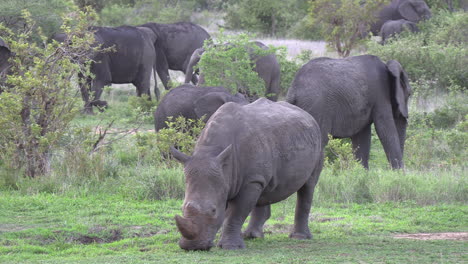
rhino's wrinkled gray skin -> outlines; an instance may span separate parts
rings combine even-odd
[[[171,147],[172,155],[184,164],[186,180],[186,193],[183,208],[183,216],[176,216],[176,224],[183,237],[179,243],[181,248],[187,250],[209,250],[213,245],[213,241],[219,228],[223,225],[222,237],[217,245],[225,249],[239,249],[245,247],[241,231],[242,225],[249,213],[252,212],[249,225],[243,236],[249,238],[263,237],[263,225],[270,215],[270,204],[278,202],[297,192],[298,196],[294,227],[290,237],[300,239],[308,239],[312,237],[308,227],[308,220],[314,189],[322,168],[323,160],[321,145],[320,129],[312,116],[297,107],[285,102],[275,102],[262,98],[248,105],[241,105],[234,103],[226,103],[216,111],[208,121],[197,142],[192,156],[186,155]]]
[[[201,87],[188,84],[184,84],[169,91],[161,100],[154,114],[155,126],[155,132],[167,127],[166,122],[171,115],[174,119],[179,116],[183,116],[187,119],[198,119],[204,116],[206,122],[216,110],[226,102],[234,102],[242,104],[247,104],[248,102],[246,98],[241,94],[232,95],[225,87]]]

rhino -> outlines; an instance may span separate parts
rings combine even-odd
[[[218,230],[223,226],[218,246],[224,249],[238,249],[245,248],[244,238],[263,238],[263,225],[270,216],[270,205],[283,200],[297,191],[297,201],[294,227],[289,237],[297,239],[308,239],[312,238],[308,225],[308,217],[310,212],[314,189],[323,166],[323,158],[320,128],[312,116],[303,110],[286,102],[273,102],[265,98],[261,98],[250,104],[243,105],[229,102],[220,107],[207,122],[196,144],[192,156],[187,155],[172,147],[171,152],[176,159],[184,164],[184,170],[186,187],[183,205],[183,216],[175,215],[176,225],[182,236],[179,242],[181,248],[187,250],[208,250],[214,245],[213,241]],[[249,225],[242,235],[241,228],[248,214],[251,213]]]

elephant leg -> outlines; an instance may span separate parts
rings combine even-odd
[[[151,87],[151,77],[152,69],[150,66],[149,68],[140,70],[140,71],[137,75],[135,80],[132,82],[136,87],[137,96],[140,97],[144,94],[146,94],[147,95],[149,100],[151,100],[150,85]]]
[[[88,77],[86,77],[81,74],[79,74],[79,83],[81,95],[84,102],[84,106],[83,113],[88,114],[93,114],[92,106],[90,100],[90,90],[92,83],[92,79]]]
[[[371,140],[371,124],[370,124],[366,126],[365,126],[361,131],[351,137],[353,149],[356,159],[358,159],[365,168],[368,169],[368,163],[370,150]]]
[[[102,94],[104,86],[107,86],[112,84],[110,80],[108,81],[103,80],[99,79],[96,78],[93,82],[92,89],[92,99],[90,103],[91,107],[94,106],[98,107],[99,110],[102,111],[106,108],[107,108],[107,102],[103,100],[99,100]]]
[[[218,246],[225,249],[238,249],[245,248],[245,244],[241,235],[241,229],[244,222],[248,215],[252,210],[255,206],[260,195],[262,190],[261,186],[258,184],[249,184],[244,188],[240,191],[236,198],[230,201],[226,212],[226,216],[225,220],[223,224],[223,229],[220,241],[218,242]]]
[[[298,190],[297,195],[297,200],[296,204],[295,215],[294,228],[292,232],[289,236],[290,238],[299,239],[311,239],[312,235],[309,229],[308,225],[308,221],[312,203],[315,185],[317,184],[319,176],[323,166],[323,155],[321,152],[321,156],[319,161],[311,175],[310,179]]]
[[[157,55],[156,70],[160,79],[164,86],[167,91],[171,88],[169,84],[170,79],[169,72],[169,68],[167,60],[165,56],[161,51],[157,49]]]
[[[243,234],[244,238],[262,238],[264,237],[263,230],[264,223],[268,220],[271,215],[271,212],[270,205],[266,205],[264,206],[256,206],[252,212],[251,213],[249,224],[247,228],[244,232]]]
[[[397,131],[393,117],[388,117],[386,118],[374,119],[376,131],[379,138],[382,144],[388,160],[394,170],[403,167],[402,153],[400,145],[399,135]]]

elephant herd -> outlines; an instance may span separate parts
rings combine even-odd
[[[403,155],[408,115],[408,100],[411,90],[407,74],[398,61],[382,62],[377,56],[365,55],[342,59],[322,58],[312,59],[298,71],[284,101],[276,102],[279,91],[280,67],[274,54],[259,57],[251,56],[254,69],[264,81],[268,97],[251,102],[242,94],[231,94],[225,87],[203,87],[203,72],[198,80],[193,68],[204,54],[203,43],[211,37],[204,29],[192,23],[181,22],[173,24],[148,23],[139,26],[103,27],[93,27],[96,41],[106,47],[116,47],[116,52],[94,54],[91,71],[97,77],[87,80],[81,89],[86,111],[91,112],[93,106],[106,106],[106,102],[100,100],[103,87],[112,83],[134,83],[138,95],[150,95],[150,78],[157,73],[166,89],[170,88],[169,69],[184,72],[186,84],[172,89],[162,98],[154,114],[156,132],[166,127],[168,117],[182,116],[193,119],[203,118],[206,123],[191,156],[171,147],[172,156],[185,165],[186,190],[182,216],[176,216],[176,225],[181,234],[180,247],[187,250],[210,250],[217,231],[223,226],[218,246],[228,249],[245,248],[243,238],[263,238],[263,225],[270,216],[270,205],[285,199],[294,193],[298,196],[293,230],[289,237],[308,240],[312,237],[308,224],[314,189],[323,166],[323,153],[329,134],[337,138],[351,138],[354,154],[367,169],[371,139],[371,125],[373,124],[392,168],[396,169],[404,167]],[[387,27],[397,32],[400,27],[393,24],[411,24],[431,15],[427,5],[422,0],[394,0],[380,11],[378,21],[370,30],[384,32]],[[0,39],[0,74],[5,71],[1,64],[10,57],[8,46]],[[251,215],[247,229],[241,234],[242,225],[249,214]],[[59,41],[66,41],[66,35],[57,34],[53,37]],[[261,49],[268,49],[261,42],[255,42]],[[160,97],[155,83],[155,96]]]

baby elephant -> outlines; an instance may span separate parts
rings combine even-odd
[[[381,28],[380,35],[382,39],[381,43],[384,45],[389,38],[402,32],[405,30],[407,30],[411,32],[419,32],[419,30],[416,24],[416,23],[403,19],[399,19],[401,20],[390,20],[384,23]]]
[[[232,95],[228,90],[223,87],[200,87],[189,84],[185,84],[170,90],[161,100],[154,114],[156,132],[163,128],[167,128],[166,122],[170,116],[175,117],[182,116],[188,119],[198,119],[205,115],[205,121],[221,106],[226,102],[249,103],[244,96],[240,94]]]
[[[311,115],[299,108],[286,102],[272,102],[264,97],[250,104],[244,105],[228,103],[219,108],[208,121],[197,142],[192,156],[187,155],[171,147],[171,152],[175,158],[184,164],[186,181],[185,200],[183,206],[183,216],[175,216],[176,224],[182,236],[179,245],[184,250],[209,250],[212,246],[216,234],[223,223],[222,234],[218,246],[225,249],[238,249],[245,248],[241,228],[247,216],[251,213],[250,222],[243,235],[246,239],[263,237],[263,225],[270,216],[270,204],[278,202],[297,192],[297,201],[294,228],[289,237],[297,239],[308,239],[312,237],[308,225],[308,219],[315,186],[322,168],[323,160],[321,149],[321,139],[319,126]]]

